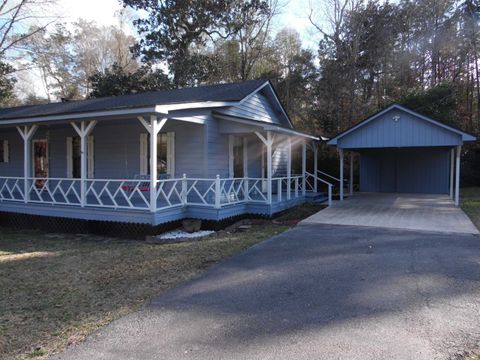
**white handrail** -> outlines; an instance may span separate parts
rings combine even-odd
[[[327,185],[328,187],[328,206],[331,206],[332,204],[332,192],[333,184],[323,179],[322,179],[315,175],[308,172],[306,172],[306,178],[311,177],[315,180],[313,181],[319,181]]]
[[[340,179],[333,176],[325,172],[321,171],[317,169],[317,172],[333,179],[337,181],[338,182],[340,182]],[[348,179],[344,179],[344,182],[348,182]]]

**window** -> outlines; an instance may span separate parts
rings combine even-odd
[[[174,132],[169,132],[167,133],[159,133],[157,137],[157,171],[158,175],[167,174],[174,176]],[[149,134],[140,134],[140,173],[144,175],[150,174],[150,139]]]
[[[246,153],[247,147],[246,143],[246,138],[237,136],[230,135],[229,140],[229,154],[230,158],[229,163],[229,168],[230,177],[237,178],[242,178],[247,176],[246,171]]]
[[[9,161],[9,150],[8,141],[6,140],[0,140],[0,163],[8,163]]]
[[[81,138],[77,136],[75,137],[67,137],[66,140],[67,152],[66,150],[67,158],[67,178],[81,178]],[[94,178],[94,142],[93,136],[88,136],[87,141],[87,178]]]
[[[73,137],[72,140],[72,178],[81,178],[81,141],[80,137]]]

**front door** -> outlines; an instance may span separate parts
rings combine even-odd
[[[33,175],[36,179],[35,184],[38,187],[42,187],[45,181],[44,179],[48,178],[49,174],[48,167],[48,143],[46,139],[40,140],[34,140],[32,150],[33,154],[32,158],[33,162]]]

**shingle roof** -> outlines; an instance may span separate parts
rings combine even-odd
[[[89,99],[85,100],[14,107],[8,108],[0,108],[0,120],[6,120],[22,118],[29,118],[42,116],[72,114],[86,112],[112,110],[128,109],[152,106],[157,105],[165,105],[195,102],[207,102],[211,101],[220,102],[239,101],[254,91],[267,81],[265,80],[251,80],[246,82],[211,85],[164,91],[155,91],[128,95]]]

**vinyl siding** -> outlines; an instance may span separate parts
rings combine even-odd
[[[260,93],[256,93],[251,96],[240,104],[240,105],[227,108],[221,111],[223,114],[231,116],[236,116],[249,119],[285,126],[289,126],[288,122],[284,120],[284,116],[279,110],[275,109],[269,99]]]
[[[338,147],[348,149],[374,148],[389,147],[417,147],[440,146],[450,146],[461,145],[462,140],[460,135],[397,109],[392,109],[378,118],[346,135],[338,140]],[[396,116],[401,117],[397,122],[392,119]]]

